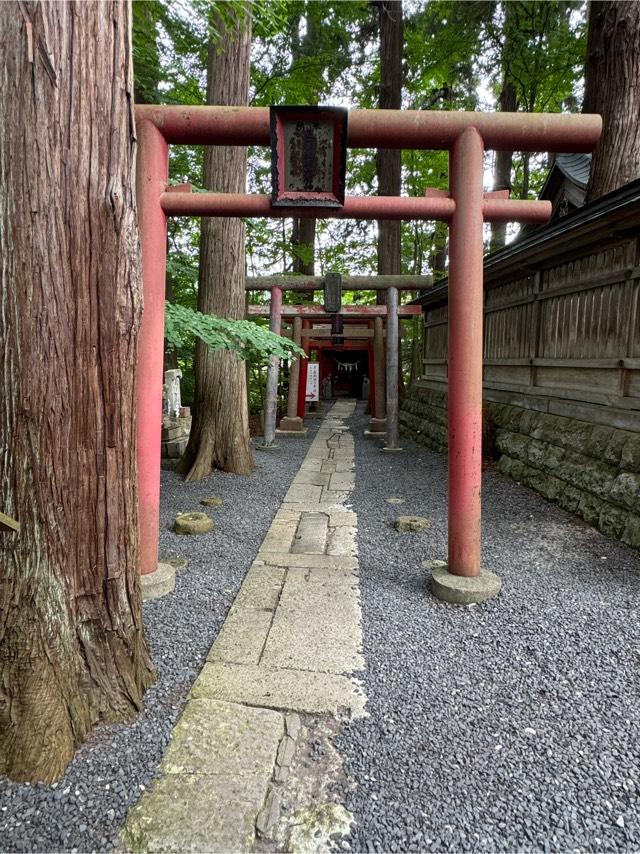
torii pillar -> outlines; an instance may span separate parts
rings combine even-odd
[[[374,409],[369,424],[369,433],[385,434],[387,428],[386,417],[386,388],[385,375],[386,371],[385,360],[384,327],[382,316],[375,316],[373,324],[374,328],[373,346],[374,362]]]
[[[302,417],[298,416],[298,401],[300,377],[300,357],[295,357],[290,364],[288,401],[287,404],[287,415],[281,419],[279,428],[280,432],[293,432],[301,434],[305,433],[304,421]],[[292,337],[293,343],[300,347],[302,339],[302,317],[296,316],[293,320],[293,328]]]

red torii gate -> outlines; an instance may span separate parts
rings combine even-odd
[[[137,375],[140,565],[142,574],[156,571],[158,555],[164,304],[168,216],[248,216],[381,219],[430,219],[450,223],[449,274],[449,439],[448,572],[454,576],[480,577],[483,281],[483,222],[545,222],[551,214],[550,202],[509,200],[502,194],[483,193],[483,154],[485,149],[528,151],[591,152],[601,134],[601,116],[594,115],[360,110],[350,111],[346,144],[351,148],[447,149],[450,153],[449,192],[429,191],[421,198],[375,197],[350,197],[341,208],[297,208],[273,207],[269,196],[168,191],[168,144],[243,145],[270,145],[270,116],[268,108],[232,107],[136,106],[138,140],[137,191],[143,270],[144,310],[139,342]]]

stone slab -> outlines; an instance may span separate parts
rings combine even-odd
[[[310,572],[300,569],[289,569],[260,663],[268,667],[340,674],[364,669],[357,576],[349,570],[329,569],[316,569]]]
[[[335,472],[331,477],[327,488],[332,491],[336,491],[340,490],[349,491],[353,489],[355,485],[355,473],[347,472]]]
[[[254,561],[236,597],[233,607],[244,607],[258,609],[262,608],[272,611],[276,608],[284,580],[286,570],[282,567],[266,565]]]
[[[304,485],[300,485],[292,485],[289,489],[284,500],[284,502],[309,504],[319,502],[322,496],[323,486]]]
[[[317,513],[308,513],[304,512],[301,516],[290,551],[299,554],[324,554],[327,540],[329,518],[327,514]]]
[[[356,528],[351,526],[340,526],[330,530],[326,550],[327,555],[357,557]]]
[[[208,662],[204,667],[192,688],[192,697],[215,699],[272,709],[280,709],[315,714],[335,714],[344,709],[354,717],[365,717],[365,698],[361,687],[353,680],[347,677],[330,673],[315,673],[304,671],[271,669],[264,666],[235,665],[219,662]]]
[[[260,660],[273,620],[273,610],[259,609],[234,605],[228,614],[221,629],[208,654],[207,660],[218,660],[241,664],[258,664]]]
[[[292,486],[308,485],[321,486],[325,486],[329,483],[330,473],[325,472],[299,471],[294,478],[292,482]]]
[[[255,838],[254,827],[256,817],[266,797],[268,780],[210,776],[197,774],[173,774],[160,777],[142,796],[127,818],[122,834],[122,840],[126,849],[133,852],[153,852],[157,854],[170,854],[213,852],[246,852],[252,850]]]
[[[300,567],[312,570],[315,569],[357,569],[358,565],[357,559],[352,557],[346,557],[321,554],[284,554],[268,552],[261,553],[261,557],[267,565],[290,568]]]
[[[173,732],[171,739],[160,766],[160,772],[166,774],[188,774],[219,775],[241,778],[264,777],[267,781],[271,775],[277,754],[280,741],[285,733],[283,714],[267,709],[254,708],[210,699],[190,699]]]
[[[357,526],[357,514],[353,511],[343,510],[341,511],[334,511],[329,514],[329,527],[352,526]]]
[[[283,715],[266,709],[258,709],[207,699],[191,699],[173,732],[171,741],[160,766],[160,776],[142,796],[127,818],[122,836],[125,847],[136,852],[250,851],[253,845],[255,820],[264,803],[279,744],[285,729]]]

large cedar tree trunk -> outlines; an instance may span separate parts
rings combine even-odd
[[[138,710],[153,675],[142,629],[138,565],[134,370],[141,305],[141,282],[134,193],[134,142],[129,11],[124,2],[64,3],[0,3],[0,411],[0,509],[20,521],[20,533],[0,533],[0,771],[17,780],[54,781],[96,721],[126,721]]]
[[[193,422],[189,442],[179,468],[188,480],[199,480],[217,468],[238,474],[247,474],[254,468],[249,435],[246,368],[233,354],[226,351],[211,352],[207,346],[198,340],[194,362],[195,382]],[[203,218],[201,232],[198,310],[234,320],[245,316],[245,226],[240,218]],[[236,24],[230,32],[219,17],[215,22],[215,28],[220,34],[220,40],[209,44],[208,59],[207,103],[214,105],[248,105],[251,37],[249,13],[239,15]],[[245,193],[247,154],[246,147],[212,146],[205,148],[204,169],[204,185],[209,191]]]
[[[513,151],[495,151],[494,181],[493,186],[494,191],[507,190],[511,191],[512,187],[511,175],[512,171]],[[515,88],[508,75],[508,68],[505,68],[502,88],[499,97],[499,108],[501,112],[515,112],[518,106]],[[491,226],[491,236],[490,251],[495,252],[504,247],[506,243],[506,236],[507,222],[494,222]]]
[[[383,109],[400,109],[402,96],[403,18],[402,0],[384,0],[378,3],[380,40],[380,74],[379,107]],[[377,269],[379,274],[401,274],[401,221],[378,221],[378,262]],[[376,160],[376,169],[378,185],[378,194],[382,196],[399,196],[401,188],[401,149],[378,149]],[[385,292],[378,292],[378,301],[385,301]]]
[[[601,113],[603,120],[603,133],[593,157],[586,200],[591,201],[639,177],[640,173],[640,4],[637,0],[608,0],[599,3],[592,1],[589,5],[588,35],[584,111]]]

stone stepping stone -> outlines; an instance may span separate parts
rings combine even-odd
[[[396,497],[390,497],[385,499],[386,503],[393,505],[399,505],[405,503],[405,499],[404,498]]]
[[[400,516],[394,521],[393,526],[398,532],[406,533],[404,532],[418,533],[424,531],[431,525],[427,518],[419,516]]]
[[[201,499],[200,504],[204,506],[211,507],[216,507],[224,505],[223,499],[219,496],[208,496]]]
[[[174,523],[174,532],[177,534],[192,535],[205,534],[214,530],[214,522],[205,513],[199,512],[186,513],[178,514]]]

